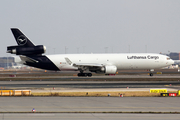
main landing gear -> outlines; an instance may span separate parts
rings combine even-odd
[[[92,73],[78,73],[78,75],[77,73],[78,77],[91,77],[92,75]]]
[[[149,73],[150,76],[153,76],[153,73]]]

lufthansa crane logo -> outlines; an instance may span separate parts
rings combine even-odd
[[[19,36],[17,39],[17,43],[18,41],[19,45],[23,45],[27,43],[27,38],[23,35]]]

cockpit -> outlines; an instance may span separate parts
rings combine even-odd
[[[169,57],[167,57],[167,60],[171,60],[171,58]]]

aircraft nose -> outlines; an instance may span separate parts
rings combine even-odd
[[[170,59],[172,60],[168,63],[172,64],[170,65],[174,64],[174,60]]]

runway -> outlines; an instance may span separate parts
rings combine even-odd
[[[5,112],[0,114],[0,118],[7,120],[8,119],[26,119],[28,120],[33,118],[44,119],[71,119],[75,120],[84,119],[93,119],[97,120],[101,119],[105,120],[112,119],[120,119],[120,118],[129,120],[148,119],[156,119],[160,120],[169,119],[179,119],[180,114],[126,114],[110,113],[104,114],[103,112],[139,112],[150,112],[148,111],[157,112],[180,112],[180,104],[178,104],[180,97],[122,97],[124,98],[116,97],[1,97],[0,106],[0,112]],[[26,113],[22,114],[22,113],[18,114],[8,113],[9,112],[30,112],[34,108],[38,112],[47,112],[45,113]],[[72,112],[93,112],[91,113],[76,113],[76,114]],[[94,113],[96,112],[101,112],[103,113]],[[57,113],[50,113],[55,112]]]
[[[79,88],[88,89],[111,88],[126,88],[127,86],[130,88],[167,88],[180,89],[180,81],[0,81],[0,88],[13,89],[20,89],[24,88],[29,89],[48,88],[54,88],[52,87],[59,88]]]
[[[98,81],[102,82],[107,81],[105,82],[111,81],[109,82],[116,81],[134,81],[132,82],[141,81],[172,81],[176,81],[174,82],[180,81],[180,76],[178,75],[162,75],[150,77],[151,76],[139,75],[118,75],[116,76],[101,76],[85,77],[69,76],[27,76],[5,77],[0,77],[0,81],[22,81],[22,84],[25,81],[56,81],[57,85],[60,81],[64,82],[68,82],[68,81],[72,82],[77,81],[83,81],[81,82],[87,81],[85,82],[93,81],[97,82]]]
[[[32,109],[35,108],[37,112],[83,112],[87,111],[92,112],[111,112],[109,111],[117,112],[121,111],[138,112],[138,111],[147,112],[151,111],[158,112],[180,112],[180,104],[178,104],[180,99],[179,97],[122,97],[124,98],[118,97],[1,97],[0,106],[0,112],[31,112]]]
[[[178,104],[180,97],[122,97],[0,97],[0,118],[8,120],[13,119],[17,120],[44,119],[42,120],[57,119],[74,120],[89,119],[100,120],[98,119],[106,120],[113,119],[117,120],[121,119],[134,120],[145,119],[149,120],[154,119],[163,120],[168,119],[175,120],[179,120],[180,114],[140,114],[131,113],[127,114],[123,113],[114,113],[117,112],[150,112],[148,111],[157,112],[180,112],[180,104]],[[79,78],[76,76],[67,76],[61,77],[57,76],[46,78],[46,76],[43,77],[47,79],[39,79],[39,77],[32,77],[32,80],[23,80],[22,81],[23,77],[16,77],[16,80],[13,79],[9,80],[0,81],[0,89],[29,89],[33,91],[43,91],[52,90],[52,88],[57,88],[53,91],[74,91],[76,90],[81,91],[92,90],[96,91],[105,90],[103,91],[109,90],[113,91],[122,90],[129,90],[133,91],[140,90],[144,91],[145,90],[149,91],[150,88],[165,88],[175,90],[180,90],[180,79],[179,75],[167,76],[155,76],[151,77],[142,75],[143,76],[132,75],[124,76],[97,76],[90,78]],[[143,80],[137,81],[137,79],[157,79],[154,81],[145,81]],[[31,111],[34,107],[38,113],[32,113]],[[11,112],[30,112],[31,113],[13,113]],[[100,81],[96,81],[96,79],[101,79]],[[91,112],[89,113],[80,113],[82,112]],[[175,81],[171,81],[172,77]],[[128,85],[129,89],[125,89]],[[75,112],[81,112],[79,113],[73,113]],[[100,113],[94,113],[96,112],[102,112]],[[39,113],[40,112],[46,112],[44,113]],[[50,113],[55,112],[57,113]]]
[[[45,74],[39,75],[29,74],[25,74],[21,75],[20,73],[20,75],[16,74],[9,74],[12,75],[16,75],[16,77],[12,77],[9,78],[14,78],[18,77],[19,78],[52,78],[67,79],[97,79],[95,78],[100,79],[104,79],[108,78],[106,79],[117,78],[149,78],[153,79],[158,78],[180,78],[180,74],[164,74],[156,75],[156,74],[153,76],[149,76],[148,74],[146,75],[98,75],[90,77],[81,77],[69,75],[67,76],[59,76],[55,74],[53,75]],[[10,76],[6,76],[4,77],[0,77],[1,78],[6,78]]]
[[[24,114],[15,114],[11,113],[13,114],[0,114],[0,118],[3,120],[33,120],[52,120],[50,119],[57,120],[61,119],[66,120],[122,120],[120,119],[127,120],[142,120],[140,119],[149,120],[179,120],[180,116],[180,114],[115,114],[105,113],[107,114],[102,113],[98,114],[94,113],[88,114],[84,113],[80,114],[74,113],[68,114],[70,113],[61,113],[63,114],[55,113],[45,113],[47,114],[40,113],[36,114],[32,113]]]

